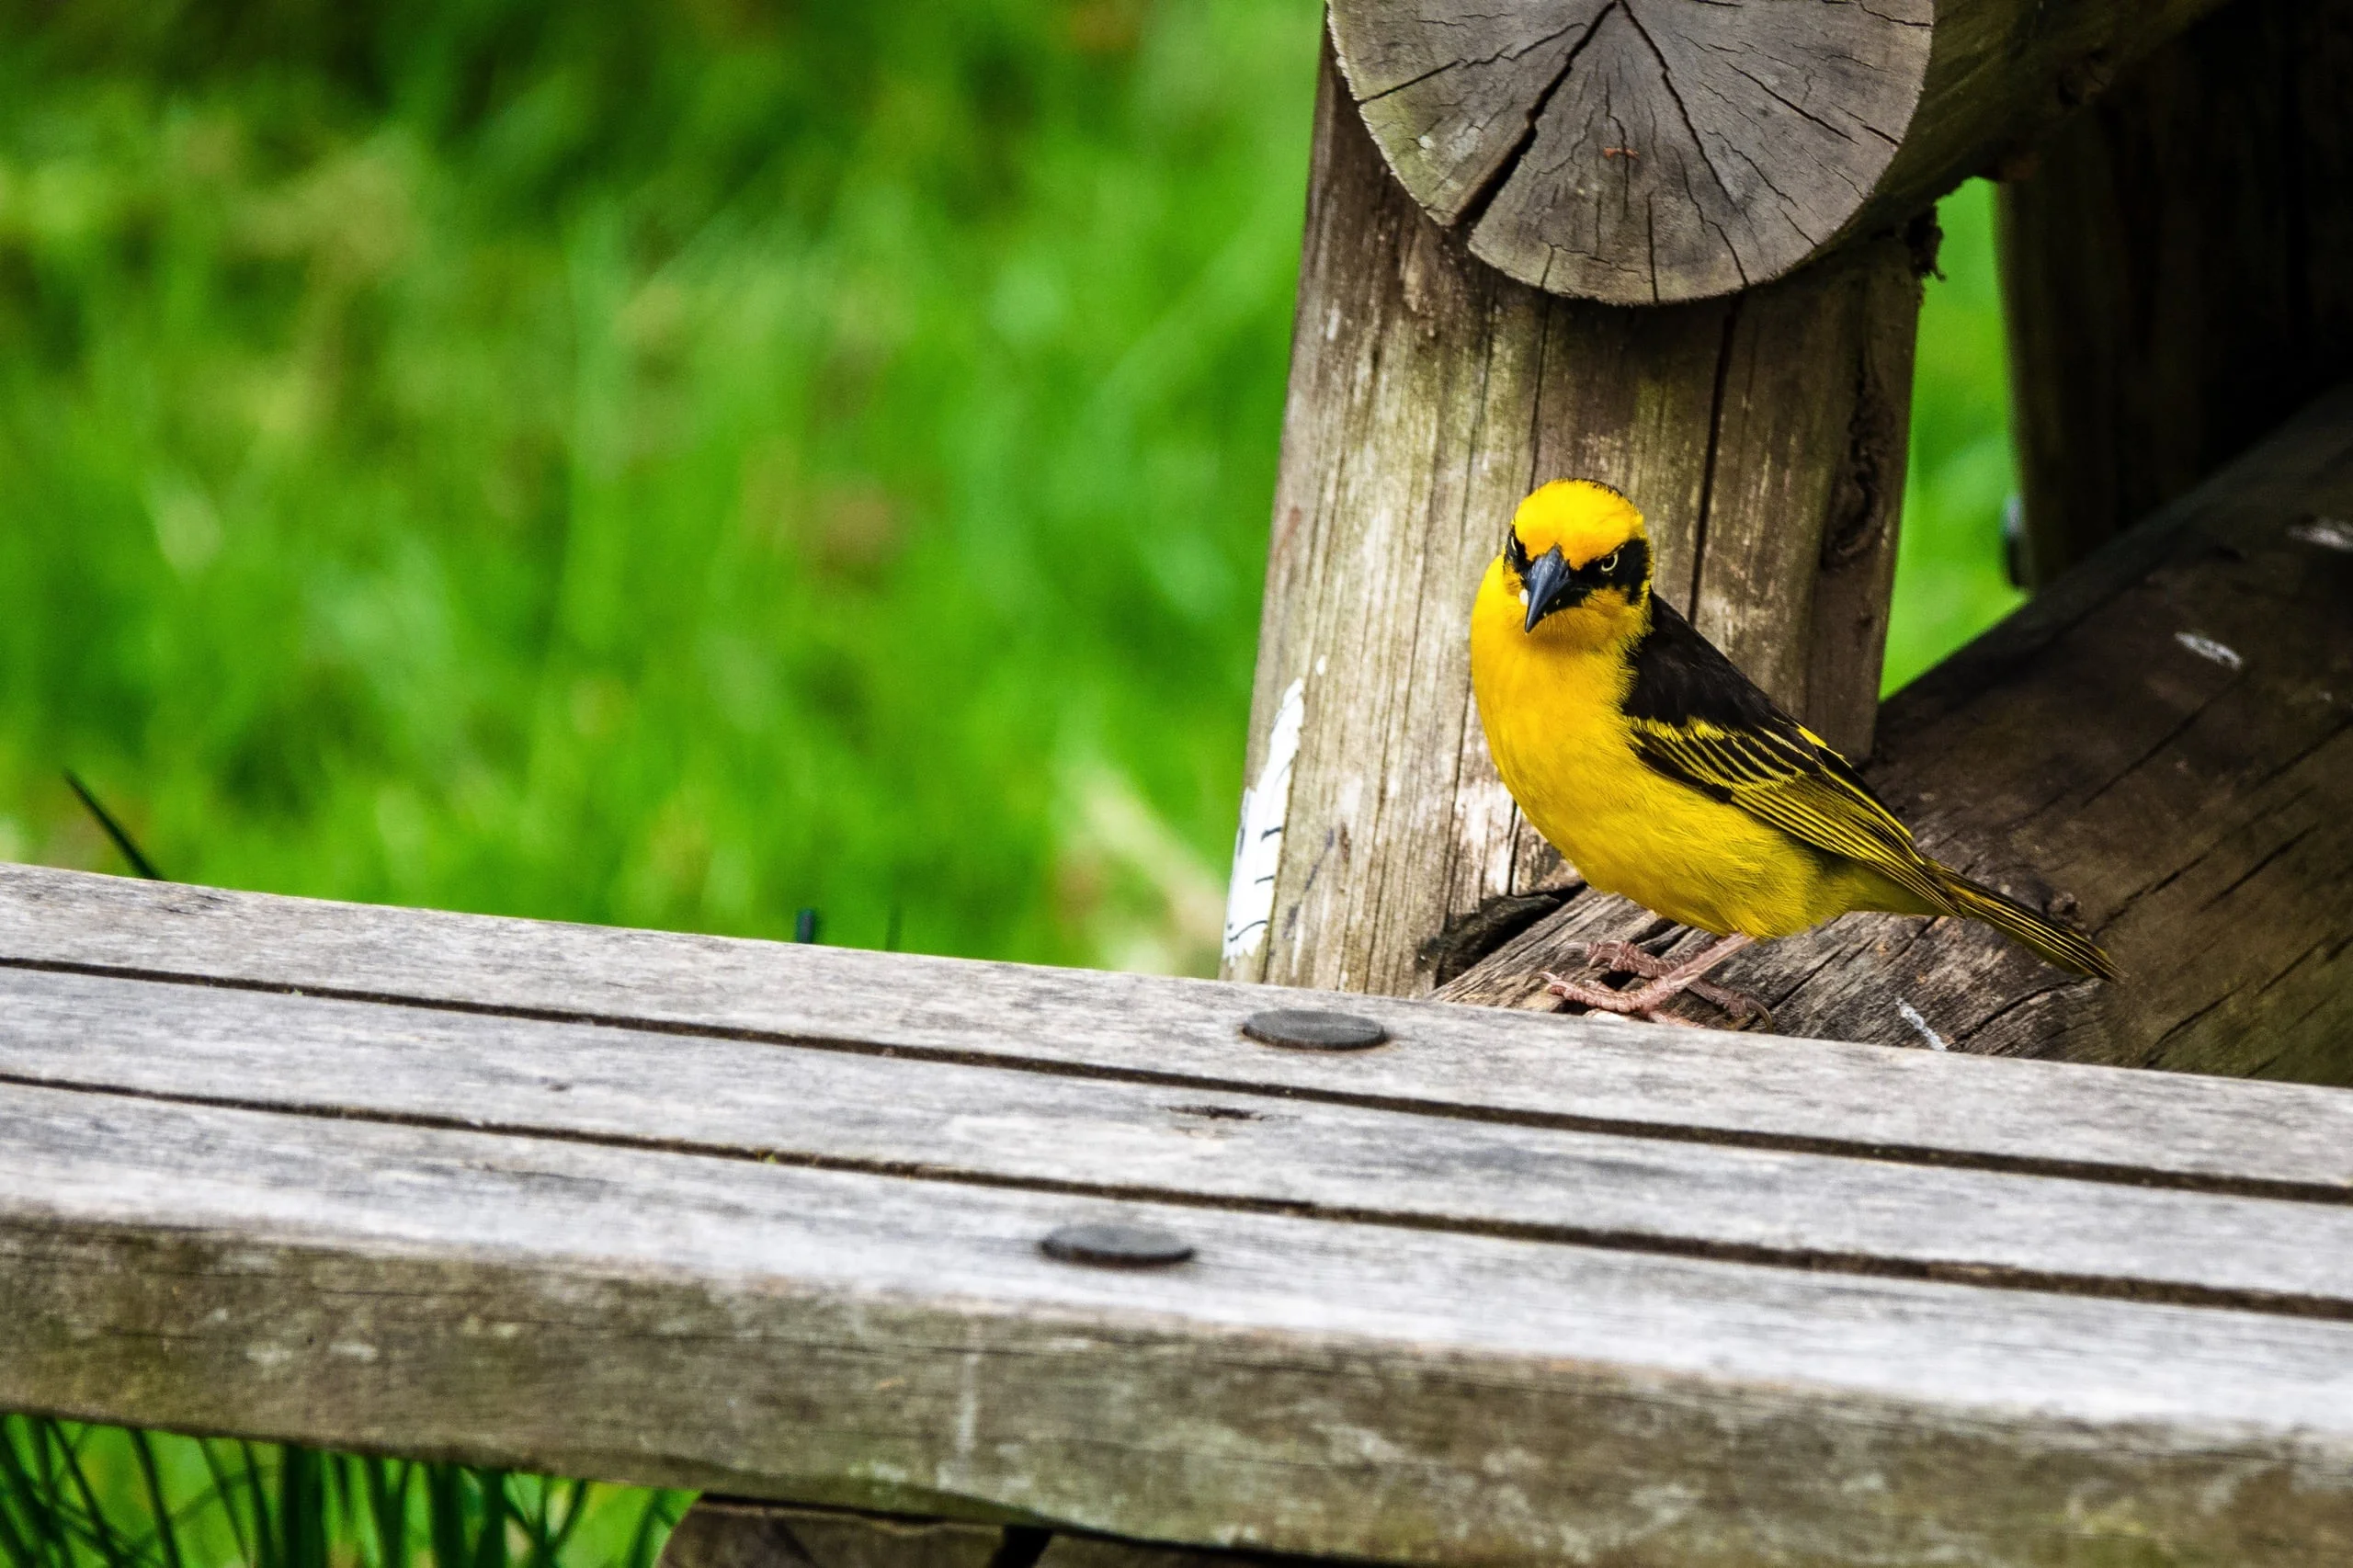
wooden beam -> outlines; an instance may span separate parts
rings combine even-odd
[[[2002,187],[2000,231],[2029,582],[2048,583],[2114,534],[2191,489],[2353,367],[2353,0],[2245,0],[2171,42],[2038,151],[2029,172]]]
[[[2054,585],[2016,617],[1886,705],[1881,755],[1866,774],[1938,857],[2081,924],[2109,948],[2123,973],[2112,986],[2073,982],[1976,926],[1855,915],[1733,960],[1724,975],[1774,1006],[1779,1028],[1797,1033],[1974,1051],[2353,1085],[2353,388],[2329,393],[2269,440]],[[1620,903],[1585,896],[1525,933],[1439,994],[1502,1005],[1541,1005],[1540,970],[1571,963],[1566,944],[1592,937],[1656,937],[1664,925]]]
[[[956,1568],[1007,1523],[1194,1545],[1429,1562],[2044,1564],[2086,1551],[2302,1566],[2336,1561],[2353,1528],[2353,1097],[2334,1092],[1689,1033],[1415,1003],[327,904],[11,867],[0,887],[0,1405],[969,1520],[904,1536],[905,1550]],[[1235,1026],[1270,1002],[1350,1006],[1384,1025],[1389,1043],[1347,1054],[1267,1048]],[[1040,1238],[1078,1221],[1154,1225],[1195,1247],[1164,1270],[1087,1267],[1046,1255]]]
[[[2138,57],[2178,34],[2217,0],[1892,0],[1876,7],[1833,0],[1733,6],[1687,0],[1570,0],[1485,8],[1449,0],[1332,0],[1331,25],[1352,98],[1396,177],[1437,221],[1463,232],[1472,254],[1529,286],[1615,304],[1655,304],[1722,295],[1781,278],[1845,239],[1898,228],[1963,178],[2030,143]]]
[[[1318,108],[1306,242],[1245,778],[1254,780],[1248,848],[1279,838],[1279,852],[1238,865],[1224,971],[1229,977],[1398,994],[1427,990],[1437,975],[1431,940],[1486,901],[1559,884],[1560,860],[1519,820],[1486,755],[1468,686],[1467,615],[1472,593],[1517,502],[1540,481],[1573,474],[1608,481],[1642,500],[1657,542],[1662,590],[1779,699],[1859,756],[1870,744],[1904,468],[1917,290],[1913,251],[1893,239],[1864,246],[1738,300],[1641,312],[1556,299],[1502,278],[1439,231],[1388,176],[1327,60]]]

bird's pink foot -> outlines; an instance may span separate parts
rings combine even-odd
[[[1699,1027],[1684,1018],[1657,1011],[1657,1007],[1672,997],[1645,1000],[1643,994],[1649,987],[1631,988],[1623,991],[1598,984],[1586,984],[1547,971],[1540,972],[1547,993],[1597,1012],[1684,1027]]]
[[[1768,1008],[1752,995],[1702,979],[1716,964],[1749,944],[1751,938],[1734,934],[1719,939],[1693,957],[1679,962],[1658,957],[1629,942],[1610,941],[1584,944],[1583,950],[1587,964],[1607,973],[1630,973],[1643,977],[1647,983],[1620,990],[1568,979],[1545,971],[1548,993],[1598,1011],[1655,1022],[1685,1024],[1691,1022],[1660,1010],[1686,990],[1729,1014],[1739,1029],[1757,1023],[1769,1029],[1773,1021]]]

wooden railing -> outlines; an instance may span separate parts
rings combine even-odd
[[[1146,1540],[1413,1562],[2035,1562],[2060,1540],[2147,1540],[2184,1558],[2282,1562],[2353,1528],[2353,1096],[2337,1092],[1544,1017],[1509,1011],[377,909],[11,868],[0,894],[0,1404],[94,1419],[243,1434],[913,1514],[991,1517]],[[1283,1008],[1353,1014],[1386,1037],[1360,1050],[1284,1047]]]

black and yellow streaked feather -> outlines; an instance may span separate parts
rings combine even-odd
[[[1820,851],[1866,865],[1936,912],[1983,920],[2061,968],[2084,975],[2114,978],[2114,965],[2097,946],[2044,915],[1930,858],[1845,758],[1775,704],[1666,602],[1652,597],[1650,628],[1635,646],[1626,708],[1638,756],[1657,773],[1736,808]]]

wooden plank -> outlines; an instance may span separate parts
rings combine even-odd
[[[919,1513],[935,1497],[976,1499],[1081,1527],[1152,1539],[1441,1562],[2052,1564],[2107,1553],[2253,1564],[2335,1562],[2353,1540],[2353,1323],[1836,1275],[1281,1216],[1175,1209],[556,1141],[225,1108],[0,1085],[0,1291],[13,1320],[0,1341],[0,1405]],[[1168,1272],[1087,1268],[1046,1258],[1037,1240],[1063,1222],[1140,1215],[1186,1234],[1199,1256]]]
[[[1722,978],[1763,998],[1790,1034],[2333,1084],[2353,1077],[2353,385],[2329,393],[2253,451],[2043,593],[2017,617],[1885,705],[1881,752],[1865,775],[1935,856],[2085,927],[2108,948],[2123,971],[2115,984],[2077,983],[1978,925],[1853,915],[1734,958]],[[1664,926],[1630,904],[1580,900],[1444,988],[1448,998],[1518,1005],[1541,993],[1540,971],[1574,966],[1569,944],[1600,937],[1647,939]]]
[[[2329,1194],[2353,1190],[2353,1096],[2316,1088],[1941,1056],[1901,1049],[1685,1031],[1360,996],[286,899],[28,867],[0,867],[0,965],[177,977],[253,988],[387,999],[459,1009],[914,1057],[983,1062],[1209,1093],[1235,1092],[1764,1147],[1822,1148],[1929,1163],[2096,1174],[2223,1190]],[[1277,1050],[1246,1040],[1238,1026],[1253,1011],[1281,1006],[1339,1007],[1381,1021],[1394,1042],[1345,1056]]]
[[[2243,0],[2167,44],[2048,142],[2002,190],[2001,244],[2029,580],[2047,584],[2111,537],[2192,488],[2353,369],[2353,288],[2344,261],[2353,242],[2353,4],[2346,0]]]
[[[1279,833],[1267,903],[1230,913],[1226,977],[1409,994],[1432,983],[1428,942],[1490,898],[1562,882],[1569,874],[1518,816],[1487,755],[1469,689],[1469,601],[1518,502],[1541,481],[1580,475],[1616,484],[1647,511],[1664,592],[1786,705],[1855,756],[1870,750],[1902,490],[1918,286],[1912,249],[1886,237],[1738,301],[1638,311],[1563,300],[1512,283],[1462,251],[1389,178],[1327,62],[1317,114],[1314,159],[1245,776],[1253,783],[1254,843]]]
[[[1560,0],[1510,6],[1467,6],[1457,0],[1333,0],[1330,24],[1356,108],[1404,187],[1483,261],[1529,286],[1625,307],[1727,295],[1785,276],[1845,237],[1896,229],[1964,177],[2032,142],[2131,62],[2213,9],[2218,0],[1889,0],[1874,6],[1824,0],[1747,6],[1655,0]]]
[[[2302,1202],[1539,1127],[1228,1092],[1188,1099],[1164,1087],[1011,1070],[176,985],[0,971],[0,1081],[169,1100],[595,1142],[1029,1190],[1547,1240],[1817,1269],[2353,1318],[2353,1193]]]

